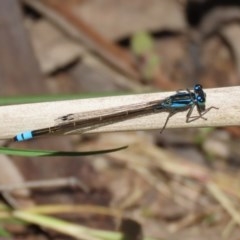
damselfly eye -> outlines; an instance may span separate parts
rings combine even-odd
[[[204,101],[202,97],[201,96],[197,96],[197,101],[199,102],[203,102]]]
[[[197,91],[201,90],[202,88],[203,87],[199,84],[197,84],[194,86],[194,90]]]

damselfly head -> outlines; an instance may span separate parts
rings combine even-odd
[[[196,99],[198,107],[201,110],[199,111],[204,111],[205,109],[206,95],[202,88],[203,87],[199,84],[197,84],[194,86],[194,90],[196,97]]]
[[[206,95],[204,91],[203,90],[202,86],[200,84],[196,84],[194,87],[194,93],[195,93],[197,97],[196,97],[198,102],[202,102],[202,103],[206,101]]]

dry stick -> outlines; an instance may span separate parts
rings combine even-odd
[[[216,199],[229,214],[235,222],[239,225],[240,225],[240,216],[237,209],[234,206],[231,201],[219,188],[214,182],[209,181],[206,185],[207,188]]]
[[[0,129],[0,139],[7,139],[11,138],[18,133],[27,130],[43,128],[56,125],[55,119],[61,116],[69,114],[97,110],[102,110],[119,107],[120,108],[130,104],[140,103],[159,99],[159,100],[176,93],[174,92],[166,92],[162,93],[139,94],[135,95],[121,96],[74,100],[51,102],[17,105],[0,107],[0,120],[1,124]],[[214,106],[219,108],[219,110],[213,109],[206,114],[207,120],[199,119],[190,123],[186,123],[186,112],[181,112],[176,114],[170,118],[167,128],[210,127],[233,126],[240,126],[240,87],[226,87],[228,88],[206,89],[205,91],[207,95],[206,107]],[[90,132],[104,132],[117,131],[136,130],[161,129],[167,117],[168,113],[160,112],[161,113],[152,114],[147,116],[135,118],[108,125],[89,131]],[[195,111],[192,114],[197,115]],[[91,117],[91,111],[88,116]]]
[[[89,190],[89,188],[82,182],[78,179],[74,177],[68,177],[64,178],[60,178],[44,180],[31,181],[14,184],[0,185],[0,192],[4,191],[5,192],[9,192],[13,191],[17,189],[23,189],[27,188],[30,189],[47,188],[66,187],[78,187],[82,189],[86,192],[90,191]]]
[[[104,38],[87,25],[80,17],[75,16],[73,11],[70,10],[66,5],[54,3],[50,1],[28,0],[23,0],[26,4],[34,8],[73,38],[74,39],[83,43],[92,50],[94,51],[109,63],[129,76],[134,79],[138,78],[139,73],[133,68],[134,64],[133,60],[128,52],[109,41]]]

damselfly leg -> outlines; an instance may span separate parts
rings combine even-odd
[[[194,108],[194,106],[190,109],[189,110],[186,117],[186,122],[189,123],[194,121],[200,118],[204,120],[206,120],[208,119],[202,116],[204,115],[212,109],[214,109],[218,110],[219,108],[212,106],[208,108],[205,110],[203,111],[205,112],[201,112],[197,106],[197,110],[199,114],[199,116],[191,116],[192,112]]]
[[[169,113],[167,118],[164,124],[164,125],[160,131],[161,134],[165,129],[169,120],[173,115],[177,113],[178,112],[174,111]]]

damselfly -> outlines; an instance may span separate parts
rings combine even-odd
[[[40,136],[55,134],[62,134],[83,133],[96,128],[107,125],[122,121],[155,113],[164,112],[169,112],[168,116],[161,130],[163,132],[170,118],[176,113],[189,110],[186,116],[186,122],[194,121],[200,118],[207,120],[202,116],[212,109],[219,109],[213,106],[206,109],[205,107],[206,99],[206,95],[201,85],[197,84],[194,87],[193,92],[187,89],[177,91],[176,94],[170,96],[162,100],[157,100],[143,103],[135,104],[104,110],[98,110],[93,112],[79,113],[75,113],[62,116],[56,119],[57,125],[46,128],[23,132],[18,134],[14,137],[14,141],[22,141],[31,139]],[[191,116],[195,105],[197,109],[199,116]]]

